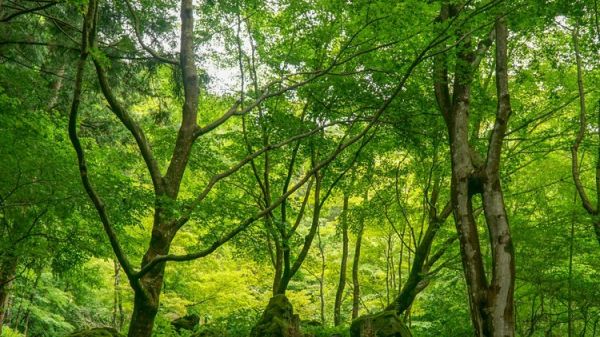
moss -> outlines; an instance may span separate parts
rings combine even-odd
[[[406,326],[398,316],[395,311],[385,311],[375,314],[362,316],[353,321],[350,330],[351,337],[412,337],[412,335]]]
[[[178,318],[171,322],[171,324],[178,332],[183,329],[184,330],[186,330],[193,331],[197,325],[198,325],[200,320],[198,315],[194,314],[193,314]]]
[[[108,327],[103,327],[101,328],[93,328],[93,329],[76,332],[68,336],[69,337],[123,337],[116,329]]]
[[[277,295],[270,299],[269,303],[265,309],[261,318],[251,332],[250,337],[296,337],[301,336],[299,326],[299,317],[293,313],[293,307],[285,295]]]

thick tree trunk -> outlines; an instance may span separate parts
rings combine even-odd
[[[337,326],[341,324],[341,310],[342,300],[345,288],[346,282],[346,278],[348,254],[349,243],[348,232],[348,223],[347,219],[349,195],[344,193],[343,208],[341,216],[342,242],[342,254],[340,266],[340,271],[338,287],[337,288],[334,306],[334,325]]]
[[[474,71],[478,66],[481,55],[487,48],[485,43],[480,43],[476,53],[473,49],[468,33],[456,47],[458,60],[455,68],[452,100],[449,96],[447,62],[438,56],[435,61],[435,90],[438,103],[447,124],[450,142],[452,175],[451,198],[456,226],[459,237],[463,266],[467,286],[471,317],[476,337],[513,337],[515,333],[514,308],[514,293],[515,267],[513,246],[501,188],[499,170],[502,145],[511,111],[508,87],[508,76],[507,45],[508,31],[504,18],[497,18],[495,25],[496,47],[496,85],[498,102],[495,123],[489,139],[487,158],[482,159],[469,142],[469,117],[470,87]],[[481,252],[478,229],[473,210],[473,195],[481,194],[483,210],[490,240],[491,255],[491,281],[488,282]],[[455,12],[450,5],[444,5],[439,18],[443,21]]]
[[[139,279],[139,286],[133,286],[134,290],[134,308],[128,333],[128,337],[151,337],[155,318],[158,311],[160,294],[163,286],[165,264],[164,262],[155,266]],[[170,231],[163,229],[166,226],[158,224],[154,226],[149,247],[142,261],[142,267],[160,255],[168,255],[172,238]],[[160,222],[161,216],[159,206],[155,216],[155,220]],[[164,224],[169,222],[162,221]]]
[[[129,329],[128,337],[151,337],[155,318],[158,311],[158,303],[155,299],[151,299],[142,294],[136,292],[134,296],[134,307]]]
[[[4,256],[0,262],[0,336],[1,334],[4,323],[8,309],[10,290],[11,285],[14,278],[15,278],[17,265],[18,265],[18,258],[11,256]]]

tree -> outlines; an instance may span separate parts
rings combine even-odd
[[[169,254],[171,244],[177,233],[191,218],[195,209],[205,201],[207,196],[218,182],[232,175],[259,156],[303,138],[311,136],[324,129],[326,124],[274,144],[269,144],[247,156],[221,173],[213,175],[196,197],[182,206],[177,204],[183,177],[189,162],[193,145],[197,140],[220,128],[233,117],[247,114],[267,99],[278,96],[308,83],[326,74],[338,65],[346,62],[341,58],[348,52],[344,47],[335,55],[328,65],[316,70],[284,76],[268,84],[255,100],[241,108],[237,100],[225,113],[203,126],[198,126],[199,92],[199,77],[194,56],[194,8],[191,0],[182,0],[181,5],[181,35],[179,61],[159,56],[139,39],[141,46],[157,60],[179,66],[184,90],[180,125],[165,173],[161,173],[160,166],[144,131],[119,100],[112,88],[106,66],[96,40],[101,7],[96,0],[87,4],[82,30],[81,52],[77,67],[76,80],[70,114],[69,135],[78,158],[80,174],[85,189],[97,210],[98,214],[113,250],[135,294],[133,315],[129,328],[129,336],[150,336],[158,309],[160,295],[164,278],[165,262],[170,261],[188,261],[207,256],[258,219],[269,214],[315,174],[318,186],[318,172],[335,159],[337,155],[364,137],[374,123],[369,124],[359,132],[342,142],[331,152],[318,161],[314,160],[311,169],[265,209],[249,217],[218,239],[206,249],[182,255]],[[77,122],[86,60],[90,55],[94,64],[101,91],[114,114],[133,136],[151,179],[154,195],[153,224],[151,238],[139,270],[134,269],[117,236],[106,206],[91,182],[84,151],[77,132],[78,126]],[[385,103],[376,111],[375,117],[381,115],[389,103]],[[312,220],[318,224],[318,207]],[[283,280],[289,282],[290,275],[286,273]],[[281,282],[279,289],[284,289],[285,282]],[[347,59],[353,59],[352,53]],[[358,55],[365,52],[358,50]]]
[[[451,196],[453,211],[461,249],[465,278],[467,283],[472,323],[477,336],[515,336],[514,307],[515,265],[514,251],[500,180],[500,163],[503,140],[505,136],[511,109],[508,85],[508,62],[507,51],[508,32],[506,19],[500,15],[494,22],[494,30],[496,46],[495,61],[495,69],[497,96],[498,102],[494,127],[490,134],[486,158],[482,159],[476,148],[469,141],[469,112],[470,88],[473,76],[489,43],[485,38],[480,43],[477,51],[473,49],[470,32],[461,34],[461,39],[457,41],[453,91],[448,88],[448,68],[445,53],[441,52],[435,61],[434,78],[435,92],[439,107],[447,126],[451,152],[452,174]],[[489,282],[486,274],[473,203],[476,195],[480,195],[491,246],[491,278]],[[445,3],[441,6],[440,21],[444,22],[459,15],[465,8]]]

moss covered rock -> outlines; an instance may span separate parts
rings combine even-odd
[[[68,337],[124,337],[123,335],[119,333],[116,329],[108,327],[103,327],[101,328],[95,328],[88,330],[80,331],[69,335]]]
[[[192,315],[187,315],[183,317],[178,318],[171,322],[171,324],[176,330],[178,333],[181,329],[186,330],[193,331],[197,325],[198,325],[200,320],[198,315],[194,314],[190,314]]]
[[[412,337],[412,335],[406,326],[398,316],[395,311],[385,311],[375,314],[362,316],[353,321],[351,325],[350,332],[351,337]]]
[[[271,298],[261,318],[252,330],[249,337],[302,337],[299,326],[299,317],[293,313],[293,307],[285,295],[277,295]]]

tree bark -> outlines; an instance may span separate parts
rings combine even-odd
[[[439,229],[451,212],[450,204],[447,205],[439,216],[435,215],[430,219],[429,225],[422,239],[416,248],[414,257],[407,281],[403,286],[399,294],[391,304],[385,310],[395,310],[400,315],[410,308],[416,297],[426,286],[428,282],[425,279],[425,277],[431,267],[443,254],[446,247],[442,247],[434,256],[430,256],[431,248],[437,233]],[[449,245],[453,240],[450,240],[446,243]]]
[[[362,240],[364,225],[362,219],[357,235],[354,255],[353,260],[352,274],[353,288],[352,316],[352,319],[356,319],[359,313],[360,297],[359,267],[360,263],[360,259]]]
[[[320,217],[320,213],[323,205],[321,198],[322,176],[317,172],[315,175],[315,186],[314,193],[313,210],[311,226],[309,232],[305,237],[303,246],[292,265],[291,261],[289,249],[287,251],[287,256],[284,255],[284,269],[278,289],[276,294],[285,294],[290,281],[300,268],[307,256],[311,247],[313,241],[318,229]],[[300,217],[296,220],[299,221]],[[286,238],[287,241],[290,238]],[[286,252],[284,247],[284,253]]]
[[[114,260],[113,262],[114,266],[114,291],[113,306],[112,323],[113,327],[119,331],[121,331],[123,324],[124,320],[124,316],[122,302],[122,298],[120,289],[121,277],[121,269],[118,261]]]
[[[348,254],[349,243],[348,232],[348,220],[347,216],[348,210],[349,195],[344,192],[343,203],[343,208],[340,222],[342,233],[342,255],[341,259],[339,280],[334,305],[334,325],[337,326],[341,324],[341,309],[342,301],[346,283],[346,278]]]
[[[151,337],[155,317],[158,311],[160,294],[162,290],[164,279],[164,272],[166,264],[163,261],[151,269],[139,279],[139,284],[134,291],[134,305],[133,312],[128,334],[128,337]],[[168,255],[172,238],[168,231],[163,230],[165,219],[154,226],[149,247],[142,261],[142,268],[157,257]],[[159,213],[156,217],[160,220],[162,215]]]
[[[11,284],[14,279],[16,274],[16,270],[18,263],[18,258],[13,256],[2,256],[0,262],[0,335],[2,334],[2,330],[8,309]]]
[[[321,266],[320,273],[318,281],[319,281],[319,288],[320,308],[320,312],[321,324],[325,327],[325,302],[324,285],[324,281],[326,266],[326,264],[324,252],[324,248],[319,229],[317,231],[318,244],[320,259],[321,257]]]
[[[467,33],[457,47],[457,63],[454,78],[452,102],[448,103],[447,73],[445,59],[436,58],[435,87],[436,96],[447,125],[450,143],[452,176],[451,195],[454,216],[460,244],[464,272],[467,285],[472,323],[477,337],[511,337],[515,335],[514,307],[514,291],[515,269],[514,254],[507,215],[505,209],[499,171],[502,144],[511,112],[508,84],[507,38],[508,32],[504,18],[500,17],[495,21],[496,51],[496,83],[498,104],[494,126],[489,139],[487,157],[484,161],[469,142],[469,116],[470,86],[474,72],[479,62],[472,47],[470,37]],[[490,239],[491,251],[491,281],[488,283],[481,251],[478,229],[473,210],[473,196],[478,194],[482,196],[483,210]],[[445,5],[439,17],[444,20],[453,10]],[[480,44],[480,49],[485,50],[485,45]]]
[[[597,241],[600,243],[600,151],[600,142],[597,146],[596,151],[595,185],[596,199],[596,205],[594,206],[585,189],[580,177],[579,159],[578,154],[579,148],[585,136],[587,128],[586,114],[587,115],[583,74],[583,67],[579,44],[579,25],[577,22],[572,34],[572,39],[576,58],[577,78],[579,101],[579,129],[574,143],[571,148],[572,172],[572,177],[578,194],[581,199],[583,207],[588,214],[592,217],[592,224]],[[597,114],[597,125],[600,125],[600,105],[599,103]],[[600,138],[600,134],[597,136]]]

